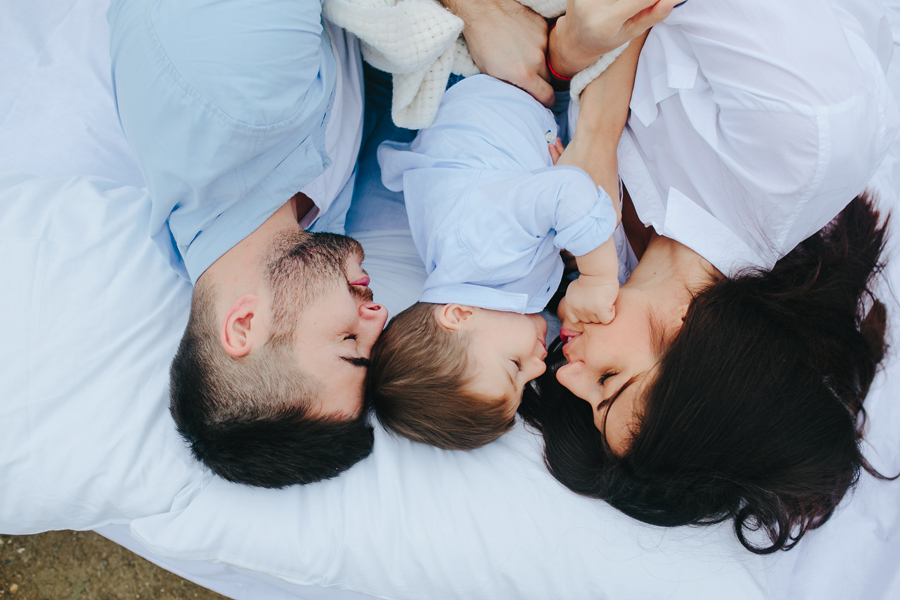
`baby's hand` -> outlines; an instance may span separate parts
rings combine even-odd
[[[565,146],[562,145],[561,139],[557,136],[555,143],[548,146],[549,151],[553,165],[556,165],[565,150]]]
[[[596,323],[609,324],[615,317],[615,301],[617,297],[619,288],[618,279],[600,276],[582,275],[570,284],[566,292],[564,309],[566,318],[573,323]]]

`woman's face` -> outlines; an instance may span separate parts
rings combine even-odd
[[[639,422],[645,388],[653,379],[661,341],[651,322],[653,312],[652,295],[642,289],[630,287],[626,284],[620,290],[616,303],[616,318],[609,324],[573,324],[564,319],[563,304],[560,305],[559,316],[562,321],[561,337],[565,343],[563,351],[568,364],[558,369],[557,378],[560,383],[592,406],[595,426],[604,434],[612,451],[620,456],[627,452],[631,433]]]

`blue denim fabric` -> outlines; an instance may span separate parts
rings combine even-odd
[[[451,74],[448,79],[448,82],[445,89],[447,90],[457,83],[465,78],[465,76],[457,74]]]
[[[555,92],[555,102],[551,109],[558,123],[558,136],[566,146],[571,138],[568,121],[568,109],[570,101],[570,93],[567,91]]]

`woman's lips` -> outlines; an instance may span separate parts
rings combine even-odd
[[[562,328],[559,334],[564,343],[567,343],[573,339],[579,336],[582,332],[577,331],[565,328]]]
[[[570,355],[572,350],[572,343],[577,337],[581,335],[581,332],[576,331],[564,328],[560,329],[560,337],[563,342],[562,351],[565,358],[568,363],[574,361]]]

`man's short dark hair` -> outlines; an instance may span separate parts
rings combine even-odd
[[[230,481],[268,488],[279,488],[294,484],[304,484],[334,477],[368,455],[372,450],[374,437],[364,414],[352,419],[343,419],[315,414],[313,405],[317,395],[317,383],[311,375],[302,372],[296,363],[292,343],[294,336],[292,316],[277,308],[287,302],[276,289],[275,332],[263,346],[243,357],[233,357],[226,353],[219,340],[214,286],[201,277],[194,291],[189,321],[170,370],[170,410],[179,432],[188,443],[194,456],[217,474]],[[269,258],[269,278],[286,269],[283,261]],[[274,246],[280,254],[290,245],[278,239]],[[339,263],[341,248],[330,261]],[[297,239],[310,235],[298,231]]]

